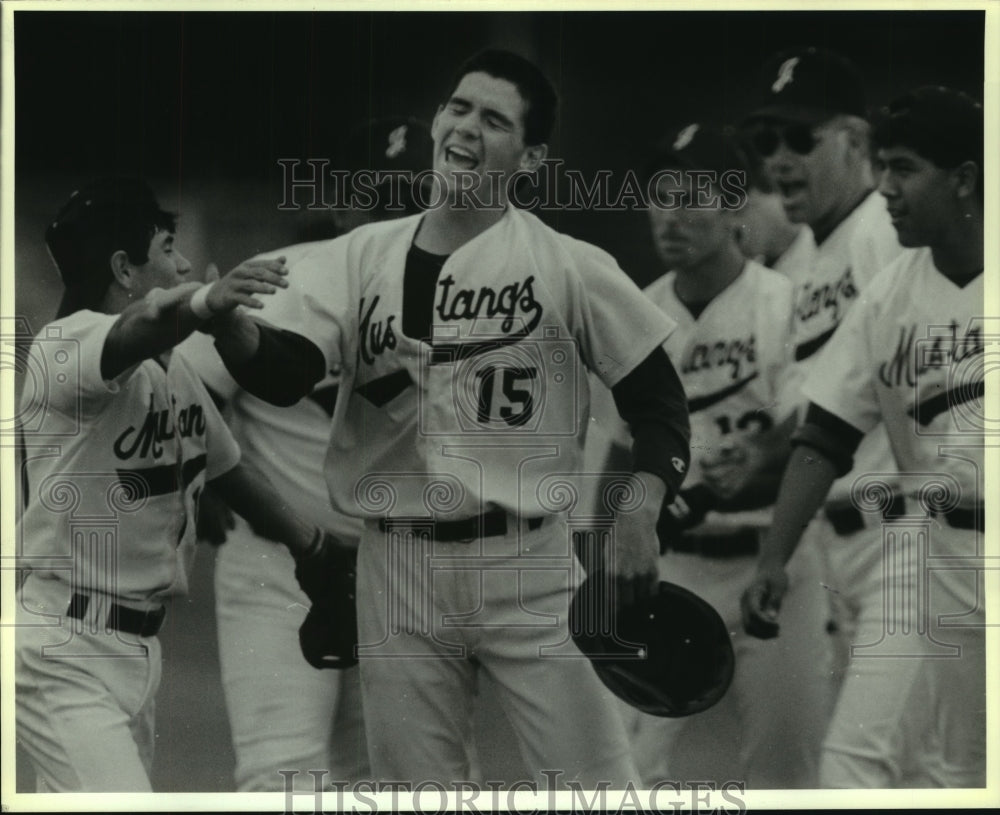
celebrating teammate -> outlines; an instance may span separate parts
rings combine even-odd
[[[800,392],[801,380],[816,363],[817,354],[873,277],[901,252],[882,197],[877,193],[871,166],[865,90],[861,75],[853,63],[839,53],[812,47],[795,49],[777,55],[764,66],[760,102],[745,123],[745,134],[776,184],[789,220],[809,224],[816,244],[815,252],[784,268],[795,284],[794,361],[786,395],[803,409]],[[863,595],[877,569],[882,517],[860,512],[850,498],[851,485],[859,474],[871,472],[891,473],[894,467],[883,425],[878,425],[866,436],[855,457],[855,469],[838,480],[808,534],[816,539],[827,566],[825,578],[838,651],[837,673],[844,671],[859,607],[874,598]],[[884,517],[890,517],[899,506],[899,500],[886,505]]]
[[[792,284],[782,275],[744,258],[738,242],[747,160],[734,138],[719,128],[691,123],[671,134],[655,154],[646,174],[657,193],[648,212],[653,240],[666,271],[644,291],[678,326],[663,346],[679,372],[687,396],[692,432],[692,467],[678,498],[663,510],[658,527],[662,573],[712,603],[734,633],[740,629],[739,595],[756,562],[760,535],[788,449],[779,400],[788,364],[792,313]],[[632,712],[630,739],[645,787],[676,777],[678,763],[699,778],[741,779],[754,789],[808,788],[815,785],[820,743],[831,707],[829,642],[824,633],[827,605],[813,589],[821,574],[817,552],[804,548],[791,566],[789,639],[780,647],[742,635],[735,636],[736,668],[733,687],[717,708],[689,719],[665,719]],[[733,750],[721,749],[711,737],[733,729]],[[730,198],[737,178],[740,194]]]
[[[657,581],[655,522],[664,497],[676,493],[688,460],[688,424],[682,389],[661,345],[674,328],[603,251],[553,231],[532,215],[507,205],[506,188],[518,172],[533,172],[545,156],[557,97],[537,67],[508,51],[485,51],[464,64],[433,121],[434,161],[441,199],[423,215],[358,229],[327,244],[287,254],[296,284],[261,317],[282,330],[262,328],[248,341],[219,345],[238,381],[272,401],[292,403],[334,363],[343,365],[326,472],[334,507],[365,518],[358,558],[359,651],[366,725],[373,772],[380,778],[450,782],[468,778],[470,711],[478,670],[490,672],[532,772],[553,771],[555,783],[624,784],[636,775],[615,702],[567,636],[568,594],[580,580],[558,486],[578,468],[588,413],[585,364],[612,389],[635,437],[634,508],[617,522],[614,570],[622,603],[648,595]],[[270,377],[253,377],[269,365]]]
[[[881,169],[879,187],[902,245],[912,247],[876,277],[826,347],[803,388],[809,404],[804,424],[795,432],[796,447],[783,480],[772,527],[764,543],[757,576],[743,595],[746,629],[758,636],[774,636],[787,582],[784,565],[797,545],[802,529],[822,503],[835,478],[851,469],[851,458],[863,434],[883,420],[907,490],[905,513],[921,529],[887,536],[884,545],[875,544],[881,572],[868,577],[867,595],[875,598],[862,607],[853,658],[824,747],[820,783],[833,787],[981,787],[985,782],[985,683],[983,595],[980,537],[983,529],[983,441],[975,403],[983,397],[983,111],[969,96],[944,88],[927,86],[902,97],[889,106],[873,132]]]
[[[237,519],[217,555],[215,585],[222,677],[236,757],[236,784],[239,791],[282,790],[289,777],[295,786],[315,787],[312,769],[328,771],[325,782],[351,782],[369,777],[357,668],[317,671],[301,655],[298,634],[310,602],[295,579],[291,555],[255,533],[243,520]],[[233,432],[248,462],[268,474],[283,502],[302,518],[334,532],[342,541],[356,544],[362,523],[331,508],[323,476],[323,464],[338,387],[338,375],[329,373],[307,397],[288,409],[275,407],[242,391],[226,370],[207,334],[195,333],[177,349],[213,393],[225,401],[232,412]],[[432,144],[427,126],[398,116],[372,122],[352,130],[338,168],[352,173],[403,171],[415,175],[430,167]],[[417,212],[411,186],[398,177],[396,193],[383,185],[367,203],[372,206],[337,209],[334,213],[337,227],[345,232],[362,223]]]
[[[195,543],[196,506],[205,483],[213,483],[237,510],[301,557],[314,545],[316,528],[271,507],[271,487],[239,464],[240,451],[197,377],[170,349],[196,328],[223,335],[247,320],[235,307],[260,308],[260,296],[285,285],[282,259],[246,262],[213,283],[190,282],[193,268],[174,245],[175,215],[162,211],[145,182],[104,178],[73,194],[46,231],[46,240],[67,289],[56,320],[36,336],[27,365],[41,374],[22,400],[21,417],[31,417],[25,466],[28,498],[21,525],[22,565],[28,572],[21,591],[17,636],[16,693],[18,738],[32,758],[40,791],[148,791],[153,749],[153,703],[160,677],[160,645],[156,635],[164,620],[166,599],[185,592]]]

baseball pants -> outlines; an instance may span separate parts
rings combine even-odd
[[[741,594],[755,573],[756,557],[711,558],[702,555],[668,551],[660,560],[660,577],[692,590],[716,608],[731,632],[736,662],[734,680],[726,696],[711,710],[683,719],[658,718],[626,708],[635,757],[645,787],[678,777],[679,769],[689,778],[744,782],[748,789],[798,789],[816,787],[821,744],[833,703],[832,650],[826,630],[827,602],[820,584],[820,560],[814,548],[802,546],[789,563],[789,590],[782,604],[780,636],[766,641],[744,633],[739,603]]]
[[[324,782],[351,782],[369,777],[367,749],[362,719],[358,669],[318,670],[307,663],[300,651],[298,630],[311,604],[294,577],[294,560],[286,548],[255,535],[244,520],[239,518],[216,558],[215,589],[222,680],[236,757],[236,784],[239,791],[283,791],[288,778],[295,789],[313,790],[317,780],[308,770],[327,770]]]
[[[854,576],[856,616],[850,646],[850,662],[824,746],[819,783],[825,787],[850,788],[938,787],[943,788],[982,787],[985,783],[985,620],[982,603],[984,589],[981,573],[958,569],[936,570],[914,556],[911,540],[907,557],[898,557],[901,550],[883,546],[880,531],[873,562],[864,574]],[[931,521],[930,534],[937,552],[974,554],[974,532]],[[899,540],[901,524],[889,524],[885,528]]]
[[[407,534],[382,531],[370,521],[362,537],[358,566],[358,603],[362,690],[372,769],[376,778],[447,784],[471,779],[472,711],[478,670],[486,671],[494,682],[499,700],[516,733],[525,763],[540,786],[548,783],[541,771],[557,772],[556,787],[572,780],[591,790],[603,781],[618,789],[637,776],[614,697],[603,687],[588,661],[569,639],[567,616],[571,593],[582,577],[562,518],[550,518],[537,529],[508,515],[507,534],[461,543],[432,542]]]
[[[17,616],[15,680],[17,738],[30,757],[35,770],[38,792],[149,792],[154,746],[154,699],[161,680],[161,648],[157,637],[142,637],[106,629],[111,597],[93,593],[81,621],[66,616],[73,590],[67,582],[28,576],[23,586]]]

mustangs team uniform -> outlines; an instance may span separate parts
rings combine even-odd
[[[293,782],[312,788],[315,781],[309,769],[327,769],[331,781],[367,778],[367,754],[362,727],[358,670],[318,671],[305,662],[299,649],[298,632],[310,604],[294,577],[294,560],[287,548],[259,536],[238,515],[216,557],[215,588],[221,670],[236,756],[236,781],[239,791],[282,790],[286,781],[278,770],[300,770]],[[298,516],[348,541],[359,538],[362,523],[332,510],[323,477],[323,463],[337,391],[337,379],[331,375],[294,406],[278,408],[243,391],[230,376],[208,335],[195,333],[178,346],[174,354],[182,355],[211,391],[228,405],[231,430],[239,442],[246,462],[267,474],[282,502]],[[288,704],[277,704],[275,699],[288,699]]]
[[[902,252],[885,205],[885,199],[874,190],[816,248],[810,262],[798,262],[787,270],[795,286],[794,359],[786,395],[791,402],[802,405],[801,382],[815,366],[819,353],[871,280]],[[876,424],[857,450],[853,471],[835,481],[823,511],[806,534],[806,541],[814,541],[827,564],[826,581],[834,591],[828,592],[836,622],[842,630],[843,647],[853,641],[854,621],[861,607],[879,599],[859,591],[869,575],[880,568],[881,516],[859,511],[851,501],[851,487],[857,477],[869,473],[892,474],[896,469],[888,445],[885,424]],[[889,518],[898,505],[886,507]],[[892,486],[893,475],[884,476]]]
[[[704,598],[719,611],[732,633],[737,669],[729,695],[716,708],[689,720],[663,719],[633,712],[631,741],[643,781],[647,786],[676,776],[672,764],[684,760],[694,733],[731,731],[733,719],[738,722],[733,762],[727,769],[756,789],[813,787],[821,741],[831,703],[829,685],[830,653],[825,635],[826,601],[815,589],[820,580],[820,563],[814,548],[803,547],[790,564],[787,627],[781,638],[767,642],[744,635],[740,624],[739,591],[755,568],[759,528],[746,525],[747,513],[712,513],[699,525],[666,542],[669,548],[661,558],[660,573]],[[679,371],[688,398],[692,435],[692,464],[684,489],[703,483],[698,460],[712,457],[730,438],[766,432],[783,418],[778,406],[789,359],[792,287],[784,276],[749,260],[740,275],[695,317],[674,293],[675,272],[667,273],[644,291],[679,326],[663,346]],[[715,761],[718,744],[707,748]]]
[[[109,382],[102,378],[100,367],[105,338],[119,316],[80,311],[49,326],[36,340],[30,353],[43,370],[78,370],[78,375],[50,375],[46,392],[26,392],[22,415],[44,415],[44,427],[33,439],[62,449],[61,456],[28,453],[26,471],[29,500],[21,523],[23,550],[30,571],[23,586],[17,641],[17,722],[19,738],[37,766],[40,790],[148,790],[153,748],[153,702],[160,678],[160,644],[155,635],[164,615],[163,600],[185,593],[196,540],[196,507],[204,483],[225,473],[238,463],[241,452],[197,376],[175,355],[165,368],[156,360],[145,360]]]
[[[925,546],[914,545],[917,560],[911,563],[876,545],[887,571],[868,575],[862,589],[881,600],[863,607],[855,642],[855,655],[825,747],[823,785],[842,787],[910,786],[977,787],[985,783],[985,727],[984,592],[979,531],[983,529],[983,441],[980,416],[983,393],[983,274],[960,288],[936,270],[928,247],[906,252],[872,283],[846,320],[803,388],[806,398],[864,432],[884,421],[906,494],[906,517],[925,518],[931,510]]]
[[[325,475],[337,510],[366,518],[358,560],[358,609],[362,684],[372,769],[380,777],[445,780],[468,777],[466,750],[451,734],[468,732],[476,664],[491,674],[531,769],[559,769],[563,781],[626,783],[636,775],[613,698],[568,638],[567,615],[570,592],[580,581],[558,486],[579,469],[590,407],[585,364],[611,388],[666,339],[674,325],[644,298],[607,253],[551,230],[530,214],[509,207],[500,221],[446,257],[427,254],[411,244],[421,216],[361,228],[328,244],[286,253],[292,287],[265,304],[263,319],[306,336],[343,369]],[[468,534],[442,543],[434,524],[470,518]]]

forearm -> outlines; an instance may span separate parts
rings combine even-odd
[[[316,528],[290,512],[277,496],[277,492],[267,477],[257,469],[242,462],[228,472],[212,481],[212,485],[234,511],[243,517],[260,536],[286,545],[293,555],[300,556],[309,550],[314,541]]]
[[[284,407],[292,405],[311,392],[325,374],[326,362],[321,351],[311,342],[300,335],[258,323],[248,317],[244,317],[222,325],[214,335],[216,348],[234,380],[247,392],[271,404]]]
[[[761,558],[762,565],[783,567],[795,552],[804,531],[822,505],[836,476],[836,466],[826,455],[807,445],[794,446],[782,480],[777,500],[774,508],[772,524],[762,541]]]
[[[127,307],[109,331],[102,350],[101,365],[102,376],[108,381],[145,359],[154,357],[172,348],[201,326],[203,321],[190,309],[191,296],[201,287],[198,283],[187,283],[169,290],[153,289],[142,300]]]

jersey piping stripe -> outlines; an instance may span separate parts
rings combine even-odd
[[[529,336],[530,329],[524,329],[505,337],[475,342],[466,342],[434,346],[431,352],[430,365],[451,364],[490,351],[518,343]]]
[[[206,456],[203,454],[183,462],[179,469],[176,464],[170,464],[132,470],[118,469],[117,473],[121,482],[128,486],[135,486],[137,478],[145,483],[147,489],[146,497],[170,494],[184,489],[206,468]],[[177,483],[179,470],[181,483]]]
[[[814,338],[797,346],[795,350],[795,361],[801,361],[808,358],[821,349],[823,345],[827,342],[837,329],[837,324],[830,329]]]
[[[758,376],[758,371],[743,379],[733,384],[714,393],[688,400],[688,409],[689,413],[694,413],[707,408],[725,399],[741,390]]]
[[[934,396],[910,408],[908,412],[911,417],[915,417],[921,426],[927,426],[939,415],[954,406],[976,399],[981,399],[985,393],[984,380],[971,383],[966,383]]]
[[[383,406],[400,394],[414,382],[406,369],[402,369],[355,387],[355,392],[377,407]]]

